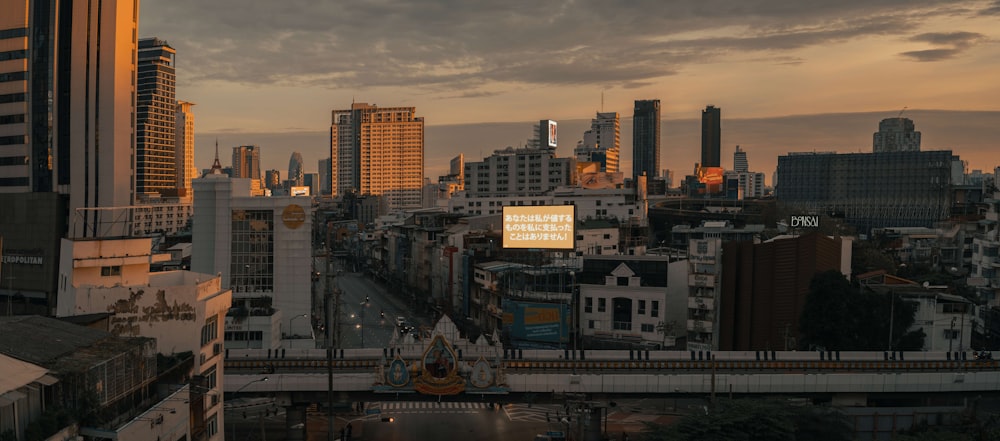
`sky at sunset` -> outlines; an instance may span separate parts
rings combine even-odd
[[[925,150],[947,148],[969,160],[971,168],[992,169],[1000,159],[1000,1],[864,0],[531,1],[477,2],[462,0],[380,1],[265,0],[150,0],[140,3],[140,36],[165,38],[177,51],[177,99],[195,102],[196,160],[200,169],[209,166],[218,138],[223,165],[227,164],[233,144],[259,144],[264,152],[264,167],[286,171],[292,150],[302,151],[308,171],[316,171],[316,160],[328,155],[330,110],[348,108],[353,101],[389,106],[414,106],[427,124],[425,175],[434,178],[445,171],[447,158],[463,151],[467,160],[478,160],[495,150],[524,141],[539,118],[560,120],[560,155],[568,154],[597,110],[620,112],[623,130],[623,169],[630,171],[632,106],[635,99],[661,99],[664,121],[662,167],[686,174],[699,157],[699,112],[709,103],[723,109],[723,166],[730,166],[734,144],[749,146],[751,168],[771,175],[778,153],[815,150],[868,151],[879,120],[904,112],[923,133]]]

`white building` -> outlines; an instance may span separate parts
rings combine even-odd
[[[232,179],[220,173],[212,173],[193,181],[195,211],[193,229],[192,269],[197,272],[221,275],[223,287],[233,290],[233,304],[253,318],[242,322],[239,315],[227,318],[227,331],[245,330],[252,340],[246,343],[249,347],[275,348],[273,335],[311,335],[312,319],[293,321],[301,315],[312,316],[311,278],[312,258],[311,238],[313,217],[310,197],[252,197],[250,179]],[[263,320],[268,329],[245,329],[253,320]]]
[[[496,151],[481,162],[465,162],[464,188],[469,198],[493,199],[493,198],[541,196],[559,186],[573,185],[575,181],[575,172],[576,162],[575,158],[555,158],[555,148],[543,146],[537,149],[527,148],[516,149],[512,147]]]
[[[110,332],[121,337],[155,337],[158,352],[169,355],[190,351],[194,354],[194,364],[191,375],[202,376],[205,398],[201,418],[208,426],[223,427],[222,399],[223,355],[222,323],[231,303],[231,291],[222,288],[220,277],[186,271],[149,272],[151,262],[168,260],[170,255],[151,255],[151,238],[129,238],[125,239],[63,240],[60,256],[59,286],[56,316],[61,317],[110,312]],[[207,439],[222,441],[220,431]]]
[[[980,221],[979,228],[972,241],[972,248],[971,271],[969,279],[970,286],[975,286],[983,298],[989,301],[991,306],[1000,308],[1000,192],[993,193],[993,197],[985,200],[989,207],[984,219]]]
[[[600,162],[600,171],[614,173],[619,172],[620,140],[620,120],[617,112],[598,112],[595,118],[591,120],[591,128],[584,133],[583,139],[574,150],[574,154],[578,162]]]
[[[722,239],[715,237],[689,241],[687,268],[688,301],[687,306],[688,311],[686,323],[687,335],[687,349],[698,351],[707,351],[719,348],[718,334],[719,330],[718,316],[719,312],[718,301],[720,297]]]

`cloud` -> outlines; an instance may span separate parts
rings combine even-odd
[[[914,59],[915,61],[924,62],[940,61],[952,58],[986,38],[983,34],[968,32],[955,32],[939,33],[935,33],[925,33],[916,35],[910,38],[910,41],[923,42],[938,46],[950,46],[947,48],[931,49],[925,50],[909,51],[901,53],[902,56]]]
[[[450,0],[352,2],[309,0],[212,0],[175,0],[167,2],[145,2],[141,7],[140,35],[165,38],[177,49],[178,81],[182,84],[217,82],[354,89],[381,87],[419,87],[435,93],[458,92],[472,97],[504,89],[497,85],[595,85],[626,88],[643,87],[658,78],[674,75],[693,64],[715,62],[738,54],[757,53],[755,58],[794,57],[789,51],[870,36],[898,35],[912,29],[934,11],[954,6],[946,0],[799,0],[759,0],[751,3],[717,0],[608,2],[601,0],[474,2]]]
[[[994,1],[990,7],[980,10],[979,13],[981,15],[985,15],[989,16],[994,15],[1000,15],[1000,1]]]

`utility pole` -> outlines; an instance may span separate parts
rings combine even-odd
[[[335,429],[333,383],[333,329],[335,325],[334,318],[334,309],[331,303],[336,288],[332,285],[335,280],[332,271],[332,257],[330,251],[330,242],[328,235],[327,246],[326,268],[327,272],[326,277],[326,284],[324,296],[324,311],[326,326],[326,353],[327,359],[328,401],[327,416],[328,424],[327,441],[334,441],[335,433]]]

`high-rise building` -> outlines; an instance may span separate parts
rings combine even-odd
[[[721,109],[710,105],[702,112],[702,133],[701,156],[701,166],[706,167],[721,167]]]
[[[332,162],[330,158],[318,160],[320,187],[320,194],[324,195],[328,195],[332,193],[332,183],[331,179],[332,173],[331,166],[332,168]]]
[[[176,106],[175,153],[176,186],[180,189],[184,189],[187,196],[192,194],[191,180],[199,177],[194,161],[194,116],[191,110],[195,103],[184,101],[178,101]]]
[[[738,172],[748,172],[749,169],[746,151],[742,150],[738,144],[735,149],[734,156],[734,160],[733,171]]]
[[[260,156],[260,147],[255,145],[241,146],[233,147],[233,154],[232,163],[233,173],[232,177],[236,178],[261,179]]]
[[[660,113],[660,99],[652,100],[636,100],[634,105],[633,122],[633,177],[644,175],[651,177],[656,177],[660,166],[660,132],[661,128]]]
[[[274,191],[282,187],[282,182],[279,170],[270,169],[272,170],[266,170],[265,174],[264,185],[266,189]]]
[[[138,3],[106,0],[83,2],[53,2],[26,0],[0,0],[0,46],[4,58],[0,66],[0,193],[55,192],[67,197],[73,233],[81,236],[98,222],[99,210],[91,210],[77,217],[77,209],[97,207],[126,207],[134,201],[133,171],[135,107],[134,86],[136,78],[136,64]]]
[[[608,112],[604,113],[598,112],[591,122],[591,128],[585,132],[582,141],[573,152],[579,162],[597,162],[601,164],[600,172],[619,172],[620,140],[620,124],[618,112]]]
[[[330,140],[331,146],[333,194],[338,196],[352,190],[361,195],[381,196],[386,210],[420,209],[423,179],[424,121],[422,117],[415,117],[415,107],[380,107],[363,103],[354,103],[349,110],[333,110]]]
[[[873,152],[877,153],[884,152],[919,151],[921,142],[921,132],[915,130],[915,126],[912,120],[905,118],[898,117],[883,119],[879,124],[879,131],[873,134]]]
[[[136,89],[136,128],[136,193],[138,198],[150,194],[159,194],[175,188],[177,180],[175,135],[176,131],[175,60],[176,51],[165,41],[157,38],[144,38],[138,41],[138,65]]]
[[[287,179],[293,182],[293,186],[303,186],[304,169],[303,160],[301,153],[296,151],[292,153],[290,158]]]
[[[576,183],[575,158],[569,157],[555,157],[555,150],[547,147],[536,149],[528,148],[520,149],[508,148],[494,151],[493,155],[485,158],[480,162],[466,162],[464,166],[464,188],[469,197],[490,198],[517,196],[536,196],[545,194],[560,186],[568,186]]]

